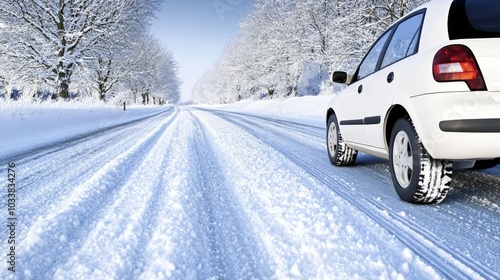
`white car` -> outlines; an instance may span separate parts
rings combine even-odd
[[[453,164],[466,163],[480,167],[492,167],[500,162],[500,0],[434,0],[417,9],[391,26],[373,45],[353,75],[342,72],[334,72],[332,81],[349,85],[332,99],[327,112],[327,142],[329,158],[333,165],[342,166],[355,164],[358,151],[388,159],[395,189],[402,200],[414,203],[440,203],[448,193],[452,178]]]

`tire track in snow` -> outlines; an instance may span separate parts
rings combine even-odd
[[[306,124],[291,120],[287,120],[279,119],[279,116],[271,117],[264,115],[259,115],[246,113],[242,113],[230,111],[226,111],[214,109],[207,109],[202,107],[200,108],[195,108],[198,110],[208,112],[214,114],[222,114],[236,116],[240,118],[249,118],[260,122],[264,121],[268,123],[271,123],[277,126],[288,130],[293,127],[294,132],[302,133],[307,136],[315,136],[320,138],[326,141],[324,138],[326,134],[325,127],[311,124]]]
[[[106,278],[121,279],[133,276],[138,278],[147,261],[141,256],[152,234],[151,230],[158,214],[156,210],[159,206],[167,188],[163,172],[170,163],[168,154],[172,147],[172,138],[176,136],[178,129],[178,115],[167,123],[166,129],[161,131],[161,135],[144,157],[137,168],[132,169],[130,178],[114,197],[113,205],[109,206],[106,212],[87,236],[85,242],[76,254],[72,256],[66,263],[57,270],[54,278],[65,279],[102,279]]]
[[[182,109],[178,126],[180,128],[173,139],[172,150],[169,154],[169,164],[165,170],[167,186],[162,204],[159,205],[157,222],[154,226],[154,231],[143,253],[144,260],[148,260],[139,278],[148,279],[172,277],[178,279],[250,278],[252,277],[265,278],[262,273],[265,263],[252,239],[240,218],[238,207],[234,197],[225,189],[224,179],[211,158],[213,154],[209,142],[204,133],[204,129],[189,111]],[[258,267],[254,262],[259,262]]]
[[[151,115],[123,123],[118,124],[102,128],[94,131],[60,140],[56,142],[29,149],[25,151],[3,155],[1,158],[11,162],[13,161],[19,164],[23,164],[24,162],[37,159],[45,155],[48,155],[65,149],[80,143],[87,141],[104,133],[108,133],[112,131],[117,131],[155,118],[174,110],[174,107],[171,107],[166,110]],[[4,166],[0,167],[0,171],[5,170]]]
[[[407,253],[395,238],[386,238],[379,233],[384,229],[372,228],[375,223],[367,217],[352,218],[354,208],[341,198],[333,195],[327,188],[294,163],[288,160],[282,161],[287,158],[263,141],[264,136],[254,138],[246,131],[228,121],[207,112],[195,112],[207,127],[212,127],[209,134],[214,138],[214,144],[219,152],[218,159],[225,163],[221,170],[229,180],[234,190],[243,201],[245,210],[256,233],[263,241],[270,256],[275,278],[318,278],[323,279],[340,278],[367,278],[379,273],[380,277],[391,278],[401,277],[400,273],[408,274],[411,269],[413,277],[438,278],[433,269],[423,263],[417,258],[413,260],[411,253]],[[422,271],[412,271],[416,268],[423,268]],[[402,253],[394,252],[401,248]]]
[[[167,164],[161,174],[164,190],[154,211],[154,217],[150,224],[150,237],[145,245],[140,260],[145,264],[140,270],[139,279],[161,279],[173,277],[179,279],[206,279],[214,274],[210,261],[209,254],[206,250],[208,242],[204,232],[204,216],[198,210],[202,202],[202,196],[194,187],[198,184],[193,169],[198,163],[189,155],[190,147],[189,140],[192,134],[193,126],[192,122],[186,118],[186,112],[181,110],[174,135],[172,137],[171,149],[165,155]]]
[[[36,204],[40,205],[36,210],[29,207],[20,207],[18,215],[23,216],[23,226],[30,224],[30,218],[43,214],[43,209],[47,209],[69,190],[66,185],[77,183],[74,178],[82,179],[82,183],[106,163],[126,150],[122,142],[131,141],[145,133],[144,126],[155,123],[159,117],[156,113],[153,117],[147,118],[138,123],[135,121],[126,125],[122,125],[84,137],[84,140],[77,138],[73,141],[69,141],[60,147],[58,143],[48,145],[43,148],[36,149],[35,153],[24,153],[24,157],[13,159],[18,169],[19,176],[18,181],[22,183],[18,187],[19,192],[23,193],[23,199],[20,203],[28,205]],[[125,129],[134,130],[125,137],[119,137]],[[174,110],[166,110],[161,116],[171,113]],[[25,210],[34,210],[37,212],[25,213]],[[6,193],[1,195],[5,197]]]
[[[90,229],[95,227],[96,223],[114,201],[116,195],[122,188],[131,175],[128,171],[136,169],[144,158],[146,153],[152,149],[153,145],[161,136],[163,132],[178,115],[177,113],[162,121],[163,123],[130,147],[127,151],[105,165],[87,181],[80,185],[76,186],[63,205],[54,205],[47,216],[38,218],[31,226],[25,237],[21,237],[19,255],[22,260],[19,268],[21,273],[24,271],[26,278],[39,277],[52,278],[58,266],[67,261],[75,251],[81,247]],[[24,265],[29,263],[29,267]]]
[[[326,132],[325,127],[320,127],[315,125],[300,123],[295,121],[285,120],[270,117],[244,113],[240,113],[236,112],[202,108],[196,108],[197,110],[206,112],[217,115],[234,116],[240,119],[245,119],[254,121],[262,123],[263,121],[266,123],[272,124],[275,126],[288,131],[293,130],[294,135],[298,134],[307,138],[319,140],[326,142],[325,138]]]
[[[207,127],[203,125],[197,117],[189,111],[195,127],[195,134],[193,138],[192,145],[196,153],[197,162],[202,163],[198,165],[198,177],[203,179],[200,186],[203,196],[204,210],[207,214],[208,224],[208,235],[209,245],[212,262],[215,267],[216,276],[225,279],[231,278],[246,279],[262,279],[271,277],[271,270],[266,265],[268,257],[262,252],[260,243],[256,238],[248,224],[248,218],[242,209],[242,205],[238,198],[230,187],[231,186],[220,172],[221,168],[215,157],[221,151],[216,151],[209,141],[209,137],[206,133]]]
[[[422,258],[431,264],[442,273],[448,277],[454,279],[464,279],[481,277],[487,279],[496,279],[498,273],[474,259],[460,251],[454,250],[442,245],[441,239],[423,230],[419,230],[420,226],[414,222],[401,218],[401,215],[392,211],[375,200],[353,196],[351,191],[352,187],[348,182],[332,176],[331,172],[326,172],[309,163],[302,157],[297,156],[293,151],[291,152],[285,148],[288,145],[279,144],[266,137],[270,132],[242,117],[238,117],[231,113],[220,112],[212,112],[212,113],[238,126],[278,151],[314,176],[338,194],[386,229],[393,234]]]
[[[172,109],[138,123],[134,121],[131,125],[122,126],[98,133],[85,141],[76,141],[71,144],[67,144],[65,148],[56,152],[45,153],[41,150],[36,154],[24,159],[21,164],[17,164],[20,186],[18,190],[22,195],[18,214],[22,222],[20,229],[22,234],[39,216],[46,216],[54,205],[61,204],[73,190],[67,186],[82,184],[106,164],[127,150],[127,143],[132,143],[152,129],[164,118],[173,113]],[[35,209],[30,205],[38,205]]]

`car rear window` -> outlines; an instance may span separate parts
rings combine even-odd
[[[449,35],[451,40],[459,39],[480,38],[500,38],[500,0],[455,0],[451,6],[448,21],[448,25]]]

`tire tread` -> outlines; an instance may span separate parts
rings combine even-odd
[[[339,131],[338,137],[339,141],[337,155],[336,160],[336,164],[334,165],[341,166],[351,166],[355,164],[357,157],[358,152],[357,151],[347,146],[340,133]]]
[[[412,133],[417,147],[417,151],[414,151],[414,154],[418,153],[420,161],[419,165],[418,180],[415,191],[410,199],[403,199],[409,202],[417,204],[428,204],[439,203],[443,201],[447,195],[449,191],[452,179],[453,171],[453,166],[451,161],[434,159],[425,148],[418,135],[412,121],[409,117],[407,117],[399,120],[406,120],[413,130]],[[396,188],[401,188],[395,179],[393,179]],[[393,177],[395,172],[391,172]],[[391,161],[391,170],[393,169]]]
[[[353,166],[357,159],[358,151],[347,146],[341,134],[336,116],[335,115],[331,115],[328,120],[327,133],[327,142],[328,140],[329,127],[332,122],[336,123],[335,124],[337,133],[338,144],[337,142],[337,149],[335,154],[331,155],[329,149],[328,152],[331,163],[336,166]]]

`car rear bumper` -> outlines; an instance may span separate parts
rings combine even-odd
[[[423,95],[411,98],[411,110],[410,114],[420,138],[425,147],[432,157],[438,159],[461,160],[472,160],[500,158],[500,102],[496,101],[495,94],[487,92],[453,92]],[[420,108],[419,112],[415,108]]]
[[[439,124],[440,129],[444,132],[454,132],[477,133],[500,133],[500,119],[470,119],[466,120],[455,120],[441,121]]]

